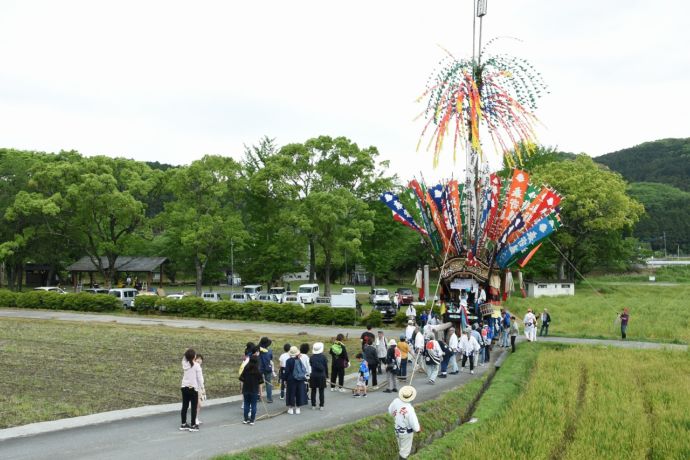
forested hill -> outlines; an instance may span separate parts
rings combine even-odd
[[[606,165],[611,169],[622,174],[628,182],[652,182],[668,184],[686,191],[690,191],[690,138],[679,139],[670,138],[645,143],[629,148],[596,157],[595,161]]]

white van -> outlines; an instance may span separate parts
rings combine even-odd
[[[251,298],[252,300],[256,300],[258,294],[262,292],[262,286],[260,285],[245,285],[243,288],[243,293],[248,294]]]
[[[299,298],[302,303],[309,303],[313,304],[316,302],[316,298],[319,297],[319,284],[304,284],[299,286],[297,294]]]
[[[203,292],[202,295],[202,299],[206,301],[213,302],[218,302],[222,300],[220,293],[214,292]]]
[[[134,300],[138,293],[137,289],[131,288],[117,288],[115,289],[110,289],[108,294],[120,299],[124,308],[132,308],[134,305]]]
[[[283,303],[283,300],[286,295],[286,288],[282,287],[273,287],[268,290],[269,295],[270,294],[271,294],[275,295],[278,299],[278,303]]]

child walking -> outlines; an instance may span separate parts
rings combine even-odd
[[[367,397],[367,386],[369,378],[369,368],[368,363],[364,357],[362,353],[357,353],[356,358],[360,360],[359,373],[355,391],[353,394],[354,397]]]

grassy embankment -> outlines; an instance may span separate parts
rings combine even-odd
[[[484,395],[475,413],[478,423],[463,425],[418,452],[414,458],[424,459],[447,458],[485,458],[484,452],[476,446],[499,445],[503,458],[568,459],[600,458],[635,459],[690,459],[690,439],[688,435],[690,404],[690,363],[687,352],[653,351],[580,347],[558,349],[537,344],[541,351],[528,381],[520,388],[506,389],[504,379],[509,364],[499,372],[491,387]]]
[[[259,342],[256,334],[205,330],[189,330],[164,327],[72,323],[68,322],[10,319],[0,321],[0,351],[3,357],[0,384],[5,389],[0,396],[0,428],[152,404],[174,403],[180,401],[181,360],[185,349],[190,346],[205,356],[204,373],[209,397],[214,398],[238,394],[237,369],[247,341]],[[286,341],[293,344],[310,343],[329,339],[307,335],[293,336],[272,336],[276,361]],[[358,339],[346,342],[349,351],[359,348]]]
[[[524,299],[514,294],[506,304],[508,309],[518,317],[522,317],[530,307],[534,309],[538,317],[543,308],[548,308],[552,319],[548,334],[558,336],[620,339],[620,326],[615,323],[617,314],[625,307],[630,308],[630,319],[627,335],[628,340],[690,343],[690,309],[687,302],[690,297],[690,284],[668,287],[652,285],[642,286],[633,284],[625,285],[595,285],[596,291],[586,284],[578,284],[575,296],[544,297]]]

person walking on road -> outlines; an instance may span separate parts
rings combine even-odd
[[[459,373],[459,370],[456,357],[456,353],[458,352],[458,338],[455,332],[455,328],[451,327],[449,330],[448,347],[450,351],[449,366],[450,369],[449,374],[453,375]]]
[[[461,369],[464,369],[467,361],[469,358],[470,366],[470,373],[474,375],[474,358],[480,349],[480,346],[473,334],[471,328],[467,327],[464,334],[460,338],[458,344],[459,351],[462,355]]]
[[[297,347],[292,346],[289,351],[289,358],[286,363],[285,371],[287,378],[286,404],[288,408],[288,415],[300,414],[300,407],[306,404],[306,390],[307,370],[299,356],[300,352]]]
[[[439,344],[436,340],[433,333],[429,333],[427,336],[427,340],[424,351],[425,357],[426,371],[428,379],[428,383],[433,385],[438,375],[440,363],[443,357],[443,353]]]
[[[389,345],[385,359],[385,369],[386,369],[388,388],[383,392],[389,393],[397,391],[397,376],[399,367],[400,353],[397,349],[397,344],[395,340],[391,339],[388,345]]]
[[[407,308],[406,311],[406,315],[408,319],[409,320],[413,320],[411,321],[416,322],[416,310],[414,306],[415,305],[410,304]]]
[[[251,356],[247,364],[244,368],[239,378],[242,383],[243,405],[243,423],[246,424],[254,425],[256,419],[257,407],[257,401],[263,398],[264,373],[260,371],[260,357],[255,356]]]
[[[400,335],[399,342],[397,343],[397,347],[400,352],[400,363],[398,375],[398,380],[406,380],[407,376],[407,365],[409,354],[409,345],[404,334]]]
[[[261,337],[259,344],[259,370],[262,374],[266,391],[266,403],[273,403],[272,394],[272,387],[273,389],[272,380],[274,374],[275,374],[273,362],[273,354],[270,348],[272,341],[267,337]]]
[[[627,328],[629,320],[629,310],[628,308],[624,308],[622,312],[619,315],[620,324],[621,328],[621,332],[622,340],[625,340],[627,336]]]
[[[335,391],[336,379],[338,386],[340,392],[345,392],[344,383],[344,376],[345,370],[349,365],[349,359],[346,347],[343,342],[344,338],[344,334],[338,334],[335,341],[331,346],[329,352],[331,356],[331,386],[330,384],[331,391]]]
[[[388,406],[388,413],[394,418],[396,439],[398,444],[399,454],[399,459],[407,459],[411,452],[413,441],[414,433],[422,431],[414,407],[410,404],[415,398],[417,393],[415,388],[411,386],[404,386],[399,390],[397,398]]]
[[[290,357],[288,353],[291,347],[290,343],[286,343],[283,348],[284,352],[280,355],[279,360],[279,372],[280,394],[280,399],[284,400],[285,396],[286,380],[285,370],[285,366],[287,361]]]
[[[182,360],[183,377],[181,383],[182,402],[180,431],[199,431],[199,427],[196,423],[198,398],[198,392],[204,385],[203,377],[200,366],[195,364],[196,352],[191,348],[186,351]],[[191,403],[191,417],[192,425],[187,424],[187,413]]]
[[[379,330],[375,342],[375,347],[377,352],[378,364],[378,373],[381,374],[385,365],[387,353],[387,340],[384,335],[383,331]]]
[[[547,309],[545,307],[541,315],[541,326],[539,336],[548,336],[548,330],[551,320],[550,314],[549,314]]]
[[[378,375],[377,370],[379,362],[378,359],[377,351],[372,342],[370,342],[371,338],[367,336],[367,345],[365,346],[363,354],[367,362],[370,374],[370,380],[372,384],[372,388],[376,388],[378,386],[377,375]]]
[[[201,380],[202,384],[198,391],[197,416],[195,423],[197,425],[203,424],[199,417],[201,410],[202,402],[206,401],[206,394],[205,385],[203,377],[203,370],[202,366],[203,362],[203,355],[197,354],[195,358],[195,362],[199,367],[199,372],[201,375]]]
[[[503,348],[509,348],[509,341],[511,325],[511,315],[506,309],[501,309],[501,327],[500,346]]]
[[[517,320],[515,316],[511,316],[510,335],[510,342],[513,354],[515,352],[516,348],[515,344],[517,336],[519,335],[519,330]]]
[[[531,342],[536,341],[536,318],[533,313],[531,308],[529,308],[527,313],[523,319],[523,321],[525,328],[525,333],[527,340]]]
[[[312,353],[310,360],[311,372],[310,377],[311,401],[312,409],[316,411],[316,399],[317,391],[318,389],[319,401],[319,410],[323,410],[325,401],[324,393],[328,376],[328,360],[323,354],[324,344],[320,342],[316,342],[313,346]]]
[[[373,326],[367,323],[366,328],[367,330],[361,334],[360,338],[361,340],[361,344],[362,350],[363,352],[367,344],[372,343],[373,345],[375,338],[375,336],[372,331]]]

